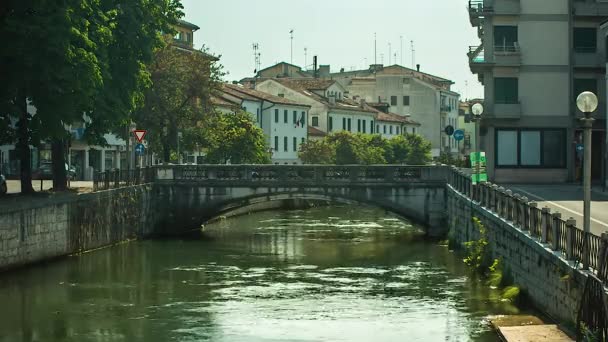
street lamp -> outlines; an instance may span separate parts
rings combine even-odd
[[[583,256],[583,268],[588,269],[589,264],[588,253],[589,247],[588,236],[590,233],[590,213],[591,191],[591,131],[594,120],[591,116],[591,113],[597,109],[598,103],[597,97],[593,92],[586,91],[578,95],[576,102],[578,109],[584,113],[584,117],[580,119],[584,130],[584,140],[583,144],[584,152],[584,163],[583,167],[584,175],[584,219],[583,229],[585,233],[584,235]]]
[[[481,103],[477,103],[472,106],[473,119],[475,123],[475,150],[477,155],[476,168],[475,174],[477,178],[477,187],[479,190],[479,180],[481,179],[480,174],[480,164],[481,160],[480,145],[479,138],[480,122],[484,109],[483,105]],[[476,190],[476,195],[480,195],[477,192]],[[481,197],[476,197],[479,198]]]

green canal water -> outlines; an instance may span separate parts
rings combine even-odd
[[[489,315],[518,312],[512,305],[495,300],[497,292],[471,276],[462,263],[462,255],[421,238],[419,228],[379,209],[362,207],[333,206],[303,210],[266,212],[225,220],[205,227],[204,238],[134,242],[81,255],[0,276],[0,341],[173,341],[264,342],[287,341],[497,341],[487,324]]]

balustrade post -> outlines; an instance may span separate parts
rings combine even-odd
[[[514,225],[520,228],[521,228],[520,221],[520,213],[519,213],[521,201],[521,195],[517,194],[513,194],[512,205],[512,221]]]
[[[506,211],[506,220],[511,222],[513,221],[513,217],[512,212],[514,197],[513,199],[513,194],[512,190],[507,190],[505,191],[505,195],[506,207],[505,205]]]
[[[110,185],[110,171],[108,170],[107,169],[104,173],[104,190],[108,190]]]
[[[533,236],[536,235],[536,237],[540,237],[541,238],[541,242],[545,243],[547,240],[548,229],[550,229],[550,225],[551,209],[548,207],[543,207],[541,211],[541,215],[540,236],[537,235],[539,232],[535,231],[533,235]]]
[[[491,188],[491,208],[493,212],[498,213],[498,192],[499,186],[495,184],[493,184]]]
[[[566,244],[565,248],[566,254],[566,259],[568,260],[572,260],[574,256],[575,234],[576,224],[576,220],[573,218],[569,218],[566,222]]]
[[[535,214],[539,204],[533,201],[529,202],[528,201],[527,197],[523,197],[527,203],[527,205],[525,209],[526,213],[525,222],[524,221],[525,230],[529,231],[531,234],[534,229],[536,222],[536,215],[532,215],[533,211]]]
[[[552,240],[556,240],[556,236],[555,232],[559,229],[559,224],[562,218],[562,214],[560,212],[556,212],[552,214],[551,219],[551,225],[547,230],[547,235],[550,230],[552,232],[551,237]],[[544,242],[550,243],[553,246],[555,243],[553,241],[549,241],[547,236],[544,240]]]

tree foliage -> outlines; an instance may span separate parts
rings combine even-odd
[[[256,126],[250,114],[242,111],[226,114],[218,113],[213,113],[207,116],[202,127],[205,130],[198,135],[206,142],[206,158],[208,163],[212,163],[223,164],[229,162],[232,164],[266,164],[270,162],[270,157],[266,140],[263,130]]]
[[[354,134],[347,131],[341,131],[327,136],[321,140],[310,140],[301,146],[299,156],[304,163],[311,164],[336,164],[340,165],[357,164],[371,165],[376,164],[398,164],[423,165],[431,161],[431,144],[419,135],[409,134],[388,139],[384,138],[380,135]]]
[[[178,143],[205,144],[204,138],[190,133],[196,130],[205,119],[205,115],[212,112],[210,98],[219,85],[222,74],[221,67],[217,64],[203,51],[187,51],[183,49],[177,49],[168,44],[155,52],[153,60],[149,67],[152,82],[151,87],[146,90],[144,104],[136,113],[135,118],[139,126],[147,128],[152,151],[162,154],[165,162],[170,161],[171,153],[177,150],[179,133],[191,138]]]

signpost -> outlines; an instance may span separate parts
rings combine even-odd
[[[472,174],[472,183],[477,184],[481,182],[487,182],[488,179],[486,171],[486,157],[485,152],[471,152],[470,155]]]

